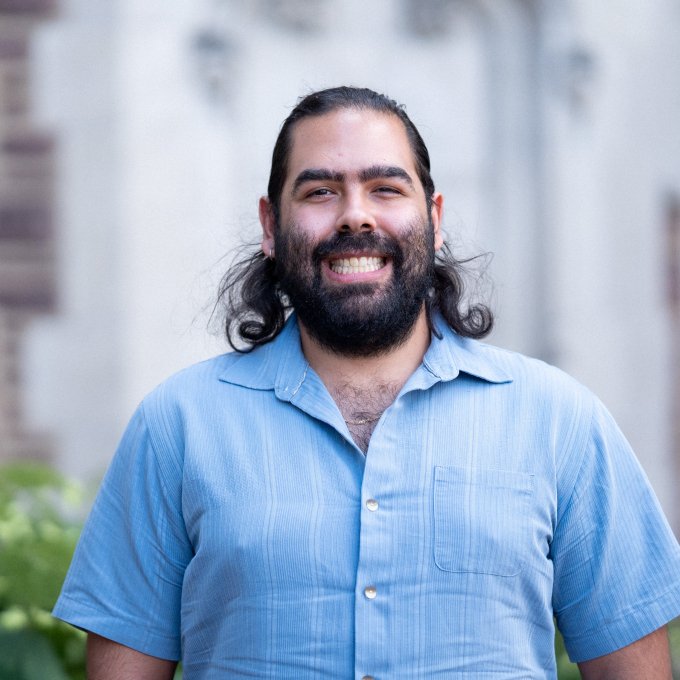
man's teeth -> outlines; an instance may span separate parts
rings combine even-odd
[[[330,263],[330,267],[334,272],[342,274],[355,273],[361,273],[379,270],[385,266],[385,257],[363,257],[355,257],[333,260]]]

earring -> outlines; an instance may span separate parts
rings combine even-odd
[[[273,251],[270,247],[269,252],[269,257],[270,259],[274,259],[274,256]]]

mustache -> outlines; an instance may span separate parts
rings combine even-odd
[[[403,250],[396,240],[386,236],[380,236],[372,232],[363,232],[356,234],[340,232],[325,241],[318,244],[312,252],[312,261],[315,266],[319,266],[323,260],[333,255],[343,253],[350,250],[359,254],[366,252],[378,252],[391,258],[395,267],[400,267],[404,259]]]

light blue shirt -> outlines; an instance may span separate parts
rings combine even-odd
[[[98,493],[55,611],[55,616],[150,655],[183,660],[185,680],[228,678],[420,680],[434,678],[517,680],[555,678],[553,614],[557,620],[572,660],[580,661],[613,652],[680,615],[680,550],[636,459],[608,412],[588,390],[557,369],[523,356],[458,337],[438,319],[441,339],[434,337],[422,364],[379,420],[365,457],[355,444],[332,398],[301,352],[298,326],[293,316],[276,340],[246,355],[228,354],[196,365],[173,376],[145,398],[132,419]]]

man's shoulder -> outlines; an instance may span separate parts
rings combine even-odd
[[[183,390],[197,388],[203,388],[208,384],[219,380],[220,376],[241,358],[243,354],[236,351],[232,351],[198,362],[176,372],[161,383],[156,389],[173,390]]]
[[[145,396],[138,409],[139,416],[155,441],[160,442],[162,447],[171,446],[183,440],[188,426],[202,428],[202,424],[214,422],[216,414],[230,413],[229,404],[234,402],[235,396],[232,392],[233,387],[219,378],[244,355],[237,352],[231,352],[202,361],[185,368],[170,376]]]
[[[499,368],[508,375],[513,382],[520,381],[543,381],[552,384],[561,384],[576,389],[586,389],[583,385],[563,370],[543,360],[526,355],[519,352],[492,345],[478,340],[459,338],[459,343],[471,354],[479,357]]]
[[[209,399],[211,394],[215,391],[225,387],[224,383],[220,381],[220,377],[243,356],[240,352],[229,352],[194,364],[180,370],[167,378],[145,396],[143,404],[147,410],[162,407],[169,407],[175,405],[184,405],[194,402]]]
[[[539,400],[545,403],[568,405],[589,404],[596,398],[589,389],[563,370],[542,360],[513,351],[475,340],[462,339],[460,344],[472,355],[494,367],[507,376],[507,390],[514,398],[534,401]]]
[[[554,460],[562,488],[570,489],[574,481],[572,474],[579,469],[580,463],[593,436],[593,421],[596,414],[606,412],[598,398],[585,386],[564,371],[544,361],[515,352],[476,341],[469,341],[471,349],[508,376],[508,382],[490,386],[484,404],[495,414],[515,424],[535,441],[551,442],[555,445]]]

